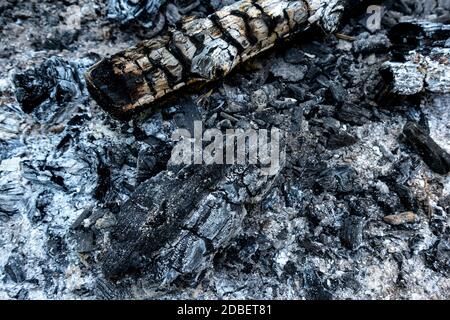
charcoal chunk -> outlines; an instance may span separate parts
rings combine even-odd
[[[53,200],[53,193],[47,190],[45,190],[39,194],[36,201],[36,209],[37,209],[33,216],[31,218],[32,222],[36,223],[37,222],[41,221],[48,213],[47,211],[49,206]]]
[[[306,89],[298,85],[292,84],[288,84],[287,89],[288,93],[294,98],[301,102],[305,101],[306,97]]]
[[[440,199],[438,205],[444,209],[445,210],[449,212],[450,212],[450,195],[447,196]]]
[[[116,20],[123,24],[126,24],[134,20],[137,20],[142,23],[142,25],[149,28],[154,26],[155,20],[154,22],[155,17],[158,17],[158,11],[161,6],[165,3],[165,0],[146,0],[142,1],[124,0],[108,0],[108,14],[109,18]]]
[[[360,53],[367,54],[372,53],[387,52],[391,45],[389,38],[386,35],[381,33],[372,35],[366,32],[359,35],[356,40],[353,44],[353,49],[355,53]]]
[[[335,117],[342,122],[347,123],[358,126],[361,126],[368,122],[372,117],[372,113],[370,110],[363,107],[352,104],[345,104],[336,112]]]
[[[447,235],[440,239],[437,243],[427,254],[427,259],[432,268],[441,273],[447,276],[450,276],[450,237]]]
[[[417,20],[419,21],[403,22],[398,24],[390,29],[388,36],[394,45],[394,49],[401,52],[408,52],[415,49],[420,48],[423,50],[427,50],[431,47],[445,47],[445,43],[450,37],[450,26],[443,24]]]
[[[450,244],[449,237],[443,238],[445,239],[440,240],[437,246],[436,251],[436,255],[435,257],[437,266],[443,273],[450,274]]]
[[[83,253],[89,252],[94,250],[96,248],[95,243],[95,235],[92,229],[84,229],[83,230],[79,230],[76,232],[77,250],[78,252]]]
[[[350,216],[345,219],[342,226],[341,230],[340,235],[341,240],[346,247],[350,249],[356,249],[362,244],[363,238],[363,229],[365,224],[365,220],[358,216]]]
[[[117,217],[118,223],[111,237],[111,243],[106,253],[103,265],[104,274],[109,278],[116,278],[132,271],[145,272],[151,281],[160,285],[170,284],[181,275],[186,276],[199,273],[209,266],[216,252],[227,245],[231,239],[240,232],[242,220],[246,213],[244,202],[249,201],[264,193],[275,177],[260,179],[258,185],[252,188],[246,185],[247,177],[252,177],[260,170],[250,167],[246,169],[239,166],[191,166],[183,169],[176,174],[165,171],[142,183],[127,202],[122,207]]]
[[[410,120],[405,126],[403,130],[403,137],[405,141],[423,160],[429,167],[432,170],[436,173],[444,175],[450,172],[450,154],[448,153],[435,142],[420,126]]]
[[[401,225],[408,223],[413,223],[417,220],[417,216],[412,212],[406,212],[402,213],[393,215],[386,216],[382,219],[388,224],[396,226]]]
[[[338,105],[340,105],[345,102],[348,97],[348,93],[341,83],[337,82],[331,82],[329,86],[329,95],[332,101],[333,102],[334,102]]]
[[[329,168],[322,172],[319,176],[316,182],[316,187],[320,190],[336,193],[341,193],[356,192],[359,190],[359,186],[357,172],[350,166],[345,165],[341,165],[333,168]]]
[[[345,132],[340,132],[336,133],[331,133],[330,136],[327,141],[326,148],[332,150],[339,149],[344,147],[353,145],[358,142],[357,138]]]
[[[15,75],[13,80],[16,87],[16,97],[19,103],[21,103],[23,109],[26,113],[30,113],[34,108],[47,99],[50,95],[50,91],[52,87],[52,80],[48,76],[44,75],[40,72],[35,70],[28,70],[23,73]]]
[[[281,60],[275,62],[270,69],[271,72],[275,77],[284,79],[284,80],[292,82],[296,82],[300,81],[304,79],[308,69],[305,65],[292,65]]]
[[[311,300],[331,300],[333,295],[328,289],[325,284],[323,280],[319,274],[319,272],[311,268],[307,268],[303,273],[304,284],[307,292],[307,298]]]
[[[15,299],[20,300],[29,300],[29,291],[23,288],[21,289],[20,289],[18,293],[14,296]]]
[[[85,67],[89,66],[93,62],[88,59],[75,63],[68,62],[58,57],[54,56],[44,61],[44,63],[36,68],[27,70],[22,73],[15,74],[13,78],[13,82],[16,88],[16,97],[18,101],[22,106],[24,112],[29,113],[33,112],[36,108],[44,102],[49,99],[59,105],[63,105],[74,98],[80,95],[84,87],[84,82],[80,76]],[[45,119],[45,114],[49,110],[40,110],[39,113],[42,113],[41,117]]]
[[[23,265],[23,259],[20,255],[14,254],[9,257],[9,258],[4,268],[4,271],[7,277],[7,278],[16,283],[20,283],[24,281],[25,281],[26,277],[25,273],[22,267]]]

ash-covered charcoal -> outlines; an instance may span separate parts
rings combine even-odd
[[[384,64],[381,71],[385,79],[391,86],[390,91],[395,94],[408,96],[418,94],[427,91],[433,93],[450,93],[450,48],[433,48],[428,55],[423,55],[417,52],[412,51],[406,56],[404,62],[388,62]]]
[[[349,103],[345,103],[344,105],[337,110],[334,116],[339,120],[343,122],[343,123],[347,123],[358,126],[361,126],[368,122],[373,116],[371,110],[363,106]]]
[[[126,9],[144,8],[142,12],[124,24],[107,16],[112,1],[86,0],[59,2],[44,0],[37,6],[29,1],[11,1],[1,5],[0,69],[0,128],[0,299],[443,299],[448,299],[450,185],[447,173],[441,175],[429,168],[448,172],[450,94],[444,94],[448,55],[438,55],[449,48],[444,21],[450,17],[449,0],[349,1],[349,7],[341,8],[342,1],[247,1],[249,12],[239,6],[231,23],[218,25],[230,17],[207,17],[238,1],[174,0],[155,2],[152,16],[144,9],[150,1],[115,1],[126,19]],[[215,37],[212,41],[230,49],[249,44],[253,51],[271,47],[263,54],[238,63],[226,78],[219,74],[206,86],[194,86],[197,92],[179,91],[166,103],[155,101],[152,109],[119,122],[110,117],[89,96],[82,79],[85,68],[99,56],[127,58],[115,74],[131,76],[124,81],[104,74],[105,85],[118,80],[111,93],[129,92],[138,81],[168,80],[179,63],[187,63],[169,40],[176,34],[187,35],[182,27],[189,21],[205,31],[196,21],[205,21]],[[169,160],[177,144],[173,135],[179,128],[194,136],[197,120],[204,130],[213,129],[226,137],[226,129],[281,130],[284,156],[280,170],[267,177],[258,164],[196,165]],[[326,4],[338,11],[321,10],[300,14],[301,19],[313,19],[296,30],[287,30],[289,18],[280,10],[284,4]],[[383,78],[379,71],[386,62],[418,66],[404,72],[403,87],[412,89],[412,96],[392,92],[394,76]],[[145,78],[135,77],[135,62],[150,56],[152,68]],[[342,11],[346,16],[343,27],[328,35],[313,26],[337,22]],[[207,37],[190,39],[197,58],[203,57],[201,44],[209,44]],[[383,18],[380,29],[367,32],[369,19]],[[160,61],[154,52],[170,52],[177,59]],[[253,47],[252,28],[259,30],[263,42]],[[145,39],[142,51],[123,50]],[[368,5],[383,5],[382,16],[376,16],[378,6],[366,11]],[[290,41],[277,41],[275,35],[289,35]],[[312,22],[313,29],[301,34],[296,33]],[[258,10],[254,3],[273,3]],[[162,41],[150,49],[147,44]],[[138,88],[131,99],[142,93]]]
[[[59,108],[63,108],[69,101],[81,96],[85,86],[83,75],[84,71],[94,62],[88,58],[82,59],[76,62],[69,62],[54,56],[45,61],[37,68],[26,70],[25,72],[15,74],[13,81],[16,88],[16,97],[23,109],[27,113],[32,113],[40,120],[47,121],[57,112]]]
[[[336,132],[333,129],[329,134],[329,136],[326,143],[326,147],[331,150],[339,149],[345,147],[350,146],[355,144],[359,141],[356,137],[345,132],[340,131]]]
[[[5,165],[7,161],[3,161],[1,166],[2,172],[0,172],[0,220],[7,220],[11,217],[17,214],[26,214],[30,208],[31,204],[30,201],[23,200],[28,195],[29,189],[25,186],[24,186],[17,176],[5,170],[6,169]],[[13,161],[19,161],[17,158]]]
[[[298,82],[304,79],[306,75],[308,68],[304,65],[293,65],[289,63],[282,61],[278,61],[271,65],[270,70],[272,74],[276,77],[278,77],[290,82]]]
[[[433,253],[430,258],[431,262],[433,266],[437,271],[442,273],[446,275],[450,275],[450,240],[448,235],[442,238],[437,244]]]
[[[412,212],[406,212],[398,214],[385,216],[383,219],[388,224],[396,226],[405,224],[409,223],[413,223],[417,221],[417,215],[416,215]]]
[[[383,23],[388,26],[392,26],[404,21],[408,21],[419,18],[435,23],[449,23],[450,19],[449,15],[450,9],[450,3],[446,0],[431,1],[427,0],[404,0],[402,1],[387,1],[388,9],[383,17]]]
[[[345,165],[343,166],[338,166],[333,168],[329,168],[320,173],[317,179],[316,184],[316,188],[320,191],[332,192],[339,193],[348,193],[352,192],[357,193],[361,190],[361,183],[358,178],[357,172],[350,166]]]
[[[437,173],[444,175],[450,173],[450,154],[438,145],[420,126],[413,122],[408,122],[403,129],[403,136],[406,142],[423,160],[431,169]]]
[[[340,237],[345,246],[351,249],[356,249],[362,244],[363,238],[363,232],[365,221],[363,218],[356,216],[350,216],[344,220],[342,227],[340,231]]]
[[[149,28],[155,27],[156,21],[164,18],[160,16],[159,10],[162,5],[167,1],[163,0],[142,0],[144,1],[136,0],[108,0],[108,16],[112,19],[114,19],[124,24],[128,23],[134,20],[138,20],[144,27]]]
[[[450,93],[450,67],[449,63],[450,55],[450,48],[448,48],[447,43],[450,36],[450,25],[414,20],[395,25],[389,32],[389,37],[393,44],[393,60],[385,63],[381,68],[381,72],[385,80],[389,85],[390,92],[396,95],[405,96],[409,96],[419,94],[427,91],[433,93]]]
[[[346,0],[328,1],[309,1],[242,0],[217,11],[207,17],[185,22],[166,36],[155,37],[103,60],[91,68],[85,76],[91,93],[97,103],[114,116],[125,118],[131,113],[153,104],[186,87],[192,88],[222,78],[243,62],[273,47],[275,43],[302,31],[318,26],[329,33],[336,29],[345,8],[348,4]],[[293,82],[302,78],[298,76],[294,76]]]
[[[325,300],[331,300],[333,296],[331,292],[327,289],[327,285],[323,281],[320,271],[315,270],[311,268],[304,270],[303,275],[304,285],[307,292],[307,296],[309,300],[318,300],[320,301]]]

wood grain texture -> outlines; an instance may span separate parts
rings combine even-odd
[[[242,0],[220,10],[205,18],[185,21],[180,28],[169,30],[168,34],[143,41],[136,46],[104,59],[92,67],[86,75],[89,91],[99,105],[116,117],[125,118],[129,114],[147,107],[151,108],[154,103],[186,86],[191,87],[219,79],[228,74],[239,64],[272,47],[279,41],[314,26],[318,26],[327,32],[332,32],[338,24],[348,0],[302,0],[298,1],[288,0]]]

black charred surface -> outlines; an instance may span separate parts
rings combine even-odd
[[[450,37],[450,26],[445,24],[425,22],[426,21],[416,22],[411,22],[399,23],[389,30],[389,37],[393,44],[396,51],[406,53],[412,50],[418,49],[420,51],[428,51],[433,47],[438,47],[442,48],[446,46],[446,42]]]
[[[121,116],[120,110],[114,111],[117,104],[131,104],[131,99],[126,87],[121,82],[115,81],[114,73],[112,69],[112,65],[105,60],[103,60],[92,72],[91,77],[87,78],[87,87],[90,93],[100,105],[105,109],[110,110],[111,114],[117,116]],[[133,81],[132,79],[128,79],[129,81]]]
[[[340,232],[340,236],[341,240],[344,244],[344,245],[350,249],[356,249],[362,244],[363,240],[363,230],[365,222],[363,218],[356,216],[350,216],[344,220],[344,222]]]
[[[434,172],[444,175],[450,172],[450,155],[433,140],[426,131],[416,124],[412,122],[408,122],[403,129],[403,134],[406,142],[423,160]]]
[[[180,240],[184,240],[187,236],[198,237],[197,241],[205,241],[195,232],[196,222],[191,227],[187,222],[195,210],[207,210],[198,207],[200,203],[224,178],[226,167],[222,166],[200,167],[181,172],[177,175],[172,177],[164,175],[159,175],[145,182],[136,190],[131,198],[123,205],[117,218],[119,222],[112,235],[111,247],[104,260],[103,267],[104,273],[110,277],[117,276],[131,270],[142,270],[147,263],[147,269],[151,260],[156,258],[157,254],[168,245],[176,247],[176,241],[184,231],[190,234]],[[175,252],[185,256],[169,256],[168,259],[201,259],[197,261],[185,261],[186,265],[192,264],[199,266],[207,253],[206,242],[204,250],[199,256],[190,257],[187,252]],[[154,274],[155,278],[162,277],[170,277],[170,274]],[[169,269],[173,267],[176,271],[176,266],[169,265]],[[207,215],[199,218],[208,219]]]
[[[56,57],[53,57],[44,62],[39,68],[27,70],[26,72],[15,75],[13,80],[16,88],[16,97],[25,112],[30,113],[46,100],[50,98],[58,103],[63,104],[75,97],[82,88],[83,85],[76,74],[76,67]]]

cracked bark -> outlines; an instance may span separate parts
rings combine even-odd
[[[117,217],[118,223],[111,237],[110,244],[103,259],[103,270],[106,277],[117,278],[134,271],[143,272],[148,280],[158,285],[168,285],[181,275],[196,275],[208,267],[217,251],[226,246],[241,230],[241,223],[246,214],[245,204],[260,200],[276,179],[277,175],[264,175],[262,169],[255,165],[245,166],[216,166],[191,166],[185,168],[176,174],[166,171],[143,183],[123,206]]]
[[[395,94],[403,96],[415,95],[425,91],[441,94],[450,93],[450,48],[434,48],[428,55],[424,55],[412,50],[405,58],[406,62],[387,62],[382,67],[382,73],[387,81],[391,85],[390,91]]]
[[[348,0],[303,0],[299,1],[285,0],[242,0],[220,10],[206,18],[186,21],[177,30],[170,30],[168,35],[156,37],[142,42],[135,47],[116,54],[99,62],[88,71],[86,75],[89,90],[96,101],[106,110],[115,116],[124,118],[128,114],[147,107],[186,86],[191,87],[218,79],[230,73],[238,64],[251,58],[272,47],[279,41],[314,26],[318,26],[327,32],[332,32],[337,27]]]

